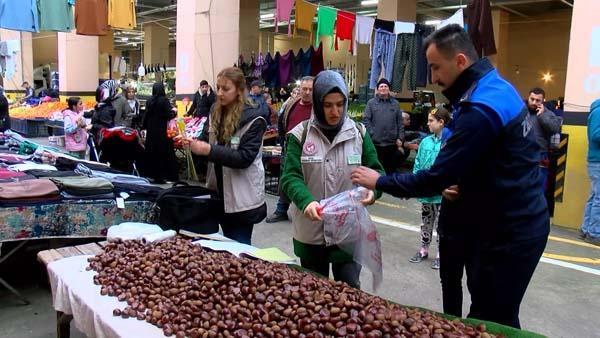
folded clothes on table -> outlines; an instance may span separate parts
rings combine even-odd
[[[79,176],[77,177],[54,177],[50,179],[57,184],[62,190],[72,195],[77,195],[84,196],[105,194],[113,192],[114,188],[113,184],[106,179],[102,178]]]

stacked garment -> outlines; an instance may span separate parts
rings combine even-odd
[[[50,202],[60,200],[60,196],[58,187],[53,182],[48,179],[32,179],[24,181],[16,182],[0,183],[0,205],[4,207],[14,205],[21,205],[31,203]]]
[[[113,194],[114,187],[110,181],[104,178],[97,178],[81,176],[64,177],[56,177],[50,178],[66,195],[67,198],[79,198],[84,197],[96,199],[111,199],[115,196]]]

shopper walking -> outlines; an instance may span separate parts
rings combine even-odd
[[[140,108],[140,103],[136,96],[136,89],[132,86],[128,86],[125,90],[127,102],[131,110],[131,114],[132,118],[131,123],[131,128],[137,129],[141,129],[143,121],[144,116]]]
[[[127,97],[127,93],[126,88],[121,88],[121,92],[116,95],[112,103],[115,110],[115,114],[114,123],[116,127],[131,127],[133,118],[133,110],[130,105]]]
[[[376,152],[369,135],[365,131],[363,126],[356,123],[347,116],[348,95],[346,85],[340,73],[327,70],[320,73],[314,78],[314,90],[312,94],[313,109],[314,113],[310,120],[300,123],[287,134],[286,164],[281,180],[283,193],[293,202],[291,213],[293,225],[293,238],[294,252],[300,259],[302,267],[312,270],[324,276],[328,276],[331,263],[335,280],[345,282],[354,287],[360,288],[359,278],[361,266],[353,261],[352,256],[344,253],[338,246],[325,246],[323,222],[319,214],[319,201],[354,188],[350,179],[350,172],[361,164],[383,173],[383,169],[377,159]],[[366,205],[374,203],[376,195],[372,190],[362,203]]]
[[[442,87],[454,110],[451,126],[453,133],[447,141],[430,169],[419,171],[415,174],[395,174],[381,177],[377,172],[361,167],[352,172],[353,182],[371,189],[377,188],[398,197],[421,197],[434,195],[444,191],[439,222],[441,278],[445,312],[460,315],[462,291],[455,283],[462,274],[462,268],[451,271],[445,270],[466,263],[467,283],[471,296],[470,317],[492,321],[519,328],[519,307],[531,278],[545,247],[549,232],[549,218],[544,197],[539,185],[539,149],[533,132],[526,119],[528,112],[514,87],[502,78],[487,59],[479,58],[466,32],[458,25],[449,25],[433,33],[426,39],[425,46],[428,61],[431,66],[433,82]],[[457,258],[451,254],[462,249],[466,253]],[[460,261],[446,261],[455,258]]]
[[[278,122],[278,130],[280,143],[282,147],[281,163],[280,167],[282,172],[285,165],[285,135],[288,133],[300,123],[310,118],[312,110],[313,88],[313,77],[307,76],[300,79],[300,95],[295,97],[292,101],[285,103],[285,107],[282,114],[279,115]],[[291,202],[283,192],[280,183],[279,188],[279,199],[274,213],[266,219],[266,223],[273,223],[289,219],[287,213]]]
[[[212,105],[216,102],[216,97],[214,92],[206,80],[202,80],[199,87],[197,92],[195,93],[192,105],[187,112],[185,116],[192,116],[200,118],[204,117],[208,118]]]
[[[83,101],[78,97],[71,97],[67,100],[68,108],[61,113],[63,114],[65,138],[65,148],[70,154],[84,160],[86,154],[88,134],[86,128],[86,123],[83,114]]]
[[[376,148],[379,160],[383,164],[386,174],[390,174],[396,171],[403,152],[404,130],[402,112],[397,101],[390,96],[389,81],[383,77],[377,83],[377,92],[376,96],[368,101],[363,116],[363,122]]]
[[[254,104],[258,107],[262,117],[269,123],[270,119],[270,111],[264,98],[263,93],[271,94],[270,93],[267,87],[263,92],[262,84],[260,80],[254,80],[251,84],[250,90],[248,96]]]
[[[588,117],[588,127],[587,131],[588,135],[588,174],[591,181],[590,194],[585,207],[583,222],[580,229],[582,238],[597,245],[600,245],[600,98],[592,103],[590,109],[590,113]]]
[[[445,108],[438,108],[430,111],[428,118],[428,125],[429,129],[432,134],[424,138],[421,142],[419,146],[413,169],[414,175],[421,170],[427,170],[433,165],[443,142],[442,135],[445,127],[450,121],[450,114]],[[441,202],[441,195],[419,198],[419,200],[422,204],[422,222],[420,234],[421,246],[419,250],[409,261],[413,263],[418,263],[429,257],[429,248],[432,242],[433,236],[433,231],[437,226]],[[431,265],[433,269],[440,269],[439,254],[439,250]],[[439,243],[439,234],[438,236],[438,245]]]
[[[4,90],[2,86],[0,86],[0,132],[3,132],[9,129],[10,129],[10,125],[9,106],[8,100],[5,96],[4,94]]]
[[[178,165],[173,144],[173,140],[167,137],[167,127],[169,120],[173,119],[176,115],[166,95],[163,83],[158,82],[153,85],[152,92],[152,97],[146,102],[146,112],[142,128],[146,130],[145,147],[145,157],[142,173],[147,177],[153,179],[154,183],[162,184],[166,181],[178,181]]]
[[[217,100],[202,134],[202,140],[188,139],[192,152],[197,155],[205,156],[209,163],[207,178],[207,186],[216,191],[223,201],[224,213],[220,222],[224,236],[242,243],[250,244],[254,225],[261,222],[266,216],[267,211],[264,186],[264,170],[262,162],[262,140],[267,124],[260,110],[245,98],[244,91],[246,86],[243,72],[236,67],[224,68],[217,76]]]

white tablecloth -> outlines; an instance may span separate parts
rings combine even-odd
[[[109,338],[114,337],[142,337],[146,338],[159,337],[164,337],[162,330],[144,321],[140,321],[134,318],[123,319],[112,315],[114,308],[122,309],[127,306],[126,302],[119,302],[116,297],[100,296],[100,286],[93,283],[93,276],[97,273],[93,271],[86,271],[84,267],[88,266],[87,258],[92,256],[74,256],[49,263],[47,267],[52,291],[53,307],[58,311],[73,315],[73,322],[80,331],[89,337]]]

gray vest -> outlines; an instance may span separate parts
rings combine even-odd
[[[223,191],[224,207],[225,213],[233,213],[255,209],[259,207],[265,203],[265,196],[264,169],[262,161],[262,145],[255,159],[249,167],[244,169],[233,169],[222,165],[223,183]],[[209,162],[208,166],[206,186],[210,189],[217,190],[217,185],[214,167],[214,163]],[[265,119],[262,117],[257,117],[243,126],[233,134],[232,139],[241,140],[242,136],[247,132],[253,123],[259,119]],[[209,131],[209,144],[217,144],[216,132],[210,124]],[[232,144],[230,142],[225,146],[237,150],[238,144]]]
[[[308,122],[305,141],[302,146],[301,165],[305,184],[313,196],[318,201],[333,196],[344,191],[352,189],[353,185],[350,179],[351,171],[361,165],[363,139],[354,121],[347,118],[332,144],[315,125],[314,126],[314,115]],[[304,216],[303,211],[298,209],[294,203],[290,209],[294,231],[294,238],[302,243],[318,245],[324,245],[323,222],[310,220]],[[301,141],[304,133],[305,124],[301,123],[289,132]]]

